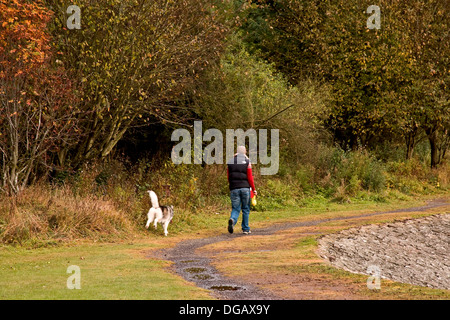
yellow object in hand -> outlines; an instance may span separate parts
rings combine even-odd
[[[252,206],[256,206],[257,202],[256,200],[256,196],[254,196],[251,200],[251,202]]]

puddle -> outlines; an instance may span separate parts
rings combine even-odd
[[[206,280],[213,279],[213,277],[207,274],[198,274],[192,277],[199,280]]]
[[[201,273],[206,271],[206,268],[198,267],[190,267],[192,268],[188,268],[184,269],[186,272],[191,273]]]
[[[211,286],[210,288],[211,290],[222,291],[236,291],[242,289],[242,287],[234,286],[221,285],[219,286]]]

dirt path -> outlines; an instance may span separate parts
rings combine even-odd
[[[247,300],[260,300],[283,299],[283,295],[277,294],[275,291],[264,289],[254,284],[265,283],[270,279],[255,279],[249,276],[246,280],[233,278],[227,276],[221,273],[213,266],[213,262],[211,256],[197,249],[219,242],[234,240],[241,237],[264,236],[272,235],[278,232],[300,227],[310,227],[333,221],[346,220],[352,220],[393,213],[412,212],[421,212],[443,206],[448,205],[447,201],[442,199],[430,201],[425,206],[396,210],[363,214],[349,217],[339,217],[327,219],[321,219],[310,221],[280,223],[264,228],[252,229],[252,235],[232,234],[225,233],[214,237],[182,241],[173,248],[163,250],[157,254],[159,257],[173,262],[173,270],[187,280],[194,283],[199,287],[211,290],[213,296],[220,299]],[[322,282],[322,286],[328,286],[328,289],[332,291],[335,298],[339,299],[350,298],[354,298],[348,290],[341,288],[341,284],[337,284],[333,290],[333,283],[325,279],[314,279],[311,283],[310,279],[300,279],[301,283],[298,289],[298,294],[296,298],[306,299],[318,297],[314,297],[302,294],[302,290],[308,291],[308,286],[316,286]],[[286,274],[286,283],[293,283]],[[322,298],[329,299],[326,295]],[[342,294],[338,293],[342,290]]]

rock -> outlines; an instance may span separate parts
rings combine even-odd
[[[381,277],[400,282],[443,289],[450,289],[450,261],[449,257],[450,247],[450,214],[440,214],[417,219],[413,219],[381,225],[369,225],[345,230],[339,233],[326,235],[319,240],[319,253],[321,257],[328,261],[334,266],[354,273],[367,274],[368,265],[376,265],[381,271]]]

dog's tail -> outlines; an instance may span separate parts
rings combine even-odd
[[[159,207],[158,198],[155,192],[153,191],[148,191],[149,193],[152,205],[153,208],[157,208]]]

